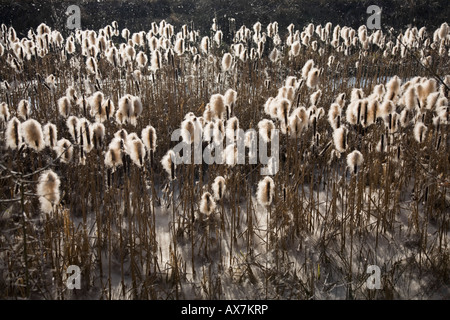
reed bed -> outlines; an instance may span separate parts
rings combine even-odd
[[[208,36],[186,26],[178,30],[163,20],[151,23],[148,31],[131,33],[114,22],[99,30],[78,30],[64,39],[59,32],[43,24],[20,39],[12,27],[2,25],[0,37],[0,211],[0,298],[5,299],[260,299],[415,299],[448,298],[449,270],[450,155],[449,140],[450,34],[446,23],[436,30],[412,28],[387,32],[328,25],[289,26],[288,30],[278,30],[278,24],[243,26],[232,36],[232,43],[222,42],[223,34],[216,24]],[[368,265],[380,266],[382,288],[376,291],[366,287]],[[266,142],[266,152],[279,167],[268,175],[261,174],[267,165],[258,161],[260,141]],[[81,268],[81,289],[67,287],[69,265]],[[215,155],[215,163],[195,162],[196,148]],[[170,139],[176,130],[182,130],[178,140]],[[246,135],[234,135],[241,129]],[[188,161],[176,163],[180,157]]]

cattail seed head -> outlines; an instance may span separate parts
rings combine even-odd
[[[43,130],[45,146],[47,146],[51,148],[52,150],[55,146],[56,148],[57,140],[57,126],[51,123],[47,123],[47,124],[43,126]]]
[[[296,114],[294,114],[289,117],[289,134],[291,138],[297,138],[301,137],[302,132],[305,124],[303,122]]]
[[[189,119],[187,119],[183,121],[181,125],[181,135],[183,139],[184,142],[188,144],[192,144],[194,142],[195,136],[195,127],[194,122]]]
[[[91,151],[93,147],[92,131],[91,127],[91,123],[85,118],[82,118],[78,120],[78,125],[77,129],[78,135],[78,143],[83,146],[83,150],[87,153]]]
[[[161,57],[161,52],[158,50],[160,49],[154,49],[156,50],[152,51],[151,60],[151,69],[154,73],[155,72],[161,68],[162,64]]]
[[[277,99],[278,104],[277,111],[277,116],[278,120],[282,123],[281,128],[283,133],[286,133],[286,131],[288,124],[288,119],[291,106],[291,102],[287,99],[283,98],[284,99]]]
[[[333,140],[336,150],[342,153],[343,151],[344,153],[347,148],[347,135],[348,131],[346,127],[341,126],[333,131]]]
[[[418,104],[418,98],[416,93],[416,89],[414,86],[410,86],[405,92],[403,98],[404,96],[404,101],[405,107],[409,110],[413,110],[418,107],[417,102]]]
[[[231,67],[233,60],[233,58],[231,54],[227,52],[227,54],[226,52],[222,58],[222,71],[224,72],[228,71]]]
[[[162,157],[161,163],[164,169],[168,174],[171,180],[174,180],[175,178],[175,158],[176,156],[173,150],[169,150],[163,158]]]
[[[122,155],[122,151],[120,147],[121,143],[122,140],[115,138],[110,144],[108,150],[105,154],[105,166],[113,169],[113,171],[117,168],[123,165]]]
[[[20,128],[21,130],[21,135],[23,138],[25,143],[28,147],[33,149],[38,152],[42,150],[45,146],[43,133],[40,123],[33,119],[29,119],[21,124]]]
[[[127,150],[133,163],[139,167],[143,167],[144,161],[146,154],[145,147],[141,140],[137,137],[136,139],[130,139],[131,133],[129,136],[128,134],[127,145]]]
[[[47,214],[52,212],[55,205],[59,204],[60,198],[60,180],[57,174],[51,170],[46,170],[40,175],[37,187],[37,195],[39,196],[40,206],[41,212]]]
[[[337,103],[332,103],[329,109],[328,114],[328,121],[332,128],[335,129],[340,127],[340,119],[342,110],[341,106]]]
[[[102,148],[105,134],[105,128],[103,124],[98,122],[96,122],[91,126],[92,128],[92,136],[94,148],[97,149]]]
[[[258,126],[259,130],[259,134],[260,136],[266,143],[271,141],[273,137],[275,128],[275,126],[272,120],[266,119],[262,119],[264,120],[259,121]]]
[[[136,56],[136,60],[138,67],[142,68],[146,66],[148,61],[148,57],[147,56],[144,52],[140,51],[139,52]]]
[[[134,114],[134,109],[133,98],[134,97],[129,94],[127,94],[122,97],[119,100],[118,106],[118,110],[123,116],[124,121],[130,121]],[[117,117],[117,112],[116,115]]]
[[[228,145],[225,150],[225,160],[227,165],[233,167],[237,164],[237,148],[236,144],[233,143]]]
[[[316,88],[319,82],[320,70],[317,68],[314,67],[309,71],[306,83],[309,88]]]
[[[30,102],[27,100],[24,99],[20,100],[18,105],[17,112],[19,119],[26,120],[29,118],[31,110],[30,111],[31,107]]]
[[[223,97],[226,105],[231,105],[236,103],[237,93],[234,89],[228,88]]]
[[[257,200],[260,205],[265,206],[270,206],[273,200],[275,191],[275,186],[274,182],[272,178],[266,176],[266,177],[261,180],[258,184],[257,191]]]
[[[149,152],[152,151],[154,152],[156,150],[157,142],[157,138],[156,131],[153,126],[149,125],[143,129],[141,133],[141,137],[143,142],[145,146]]]
[[[217,93],[212,95],[209,103],[211,107],[211,111],[213,112],[215,120],[216,119],[223,119],[223,115],[226,111],[225,99],[223,95]]]
[[[213,185],[212,183],[212,188],[215,200],[219,201],[220,200],[223,198],[226,190],[226,184],[225,179],[221,176],[217,176],[214,180]]]
[[[213,131],[214,141],[216,144],[220,144],[222,143],[226,133],[223,121],[221,120],[216,120],[214,123],[214,129]]]
[[[428,129],[422,122],[417,122],[414,127],[413,131],[414,137],[417,142],[422,143],[424,142],[426,133]]]
[[[307,81],[309,73],[314,66],[314,62],[311,58],[310,60],[306,61],[302,69],[302,78]]]
[[[8,122],[10,118],[10,114],[8,106],[5,102],[1,102],[3,103],[0,103],[0,123],[6,123]]]
[[[72,160],[73,154],[73,147],[70,141],[64,138],[59,140],[58,140],[54,149],[56,152],[57,157],[59,158],[62,163],[68,163]]]
[[[65,118],[66,118],[69,116],[71,108],[71,104],[69,98],[66,96],[62,96],[64,97],[59,98],[57,102],[58,106],[58,110],[60,115]]]
[[[210,216],[214,211],[216,207],[216,204],[213,197],[209,192],[205,192],[202,196],[199,208],[201,213],[207,215],[205,216]]]
[[[353,151],[347,155],[347,165],[352,169],[354,174],[356,174],[358,170],[358,169],[363,163],[364,159],[362,153],[357,150],[355,150]]]
[[[96,59],[93,57],[88,57],[86,61],[86,69],[89,73],[94,75],[97,74],[98,70],[97,63]]]
[[[8,122],[5,134],[6,142],[6,147],[11,149],[13,150],[18,149],[22,142],[21,129],[21,124],[19,120],[15,117],[14,117]]]

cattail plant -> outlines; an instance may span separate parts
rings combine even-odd
[[[343,151],[344,153],[347,148],[347,138],[348,130],[344,126],[340,126],[342,127],[336,128],[333,132],[333,140],[336,150],[342,153]]]
[[[213,213],[216,207],[216,203],[213,196],[208,192],[204,192],[202,195],[199,207],[201,213],[207,216],[208,217]]]
[[[78,125],[77,132],[79,133],[78,137],[79,139],[79,143],[82,147],[85,153],[89,153],[93,148],[93,143],[92,134],[91,123],[86,118],[82,118],[78,120]]]
[[[225,150],[225,160],[227,165],[231,167],[233,167],[237,164],[238,152],[237,145],[234,143],[228,145],[227,146]]]
[[[96,59],[93,57],[88,57],[86,61],[86,69],[90,74],[95,75],[98,73],[98,68]]]
[[[306,62],[302,68],[301,72],[303,80],[307,80],[309,76],[309,73],[314,66],[314,61],[311,59],[307,61]]]
[[[275,185],[273,179],[267,176],[261,180],[258,184],[256,195],[258,203],[261,205],[266,207],[271,205],[274,198],[275,192]]]
[[[151,70],[154,72],[158,71],[157,70],[161,69],[162,65],[161,51],[160,53],[159,49],[154,49],[156,50],[152,51],[151,60]]]
[[[43,131],[45,146],[47,146],[51,148],[52,149],[56,147],[57,141],[57,126],[51,123],[47,123],[47,124],[43,126]]]
[[[8,106],[5,102],[1,102],[3,103],[0,103],[0,123],[4,123],[3,124],[8,122],[10,117],[10,114]]]
[[[275,194],[275,183],[271,177],[266,176],[266,177],[259,181],[257,188],[256,195],[257,201],[262,207],[268,208],[268,212],[266,222],[266,251],[269,247],[269,241],[270,227],[269,223],[271,218],[271,205],[273,201]]]
[[[22,142],[22,134],[21,125],[22,125],[19,120],[15,117],[8,121],[8,122],[5,134],[6,143],[6,147],[11,149],[14,150],[20,147],[20,146]]]
[[[131,119],[134,115],[134,110],[133,97],[128,94],[123,96],[119,99],[118,108],[118,109],[116,113],[116,120],[121,122],[119,123],[124,123],[131,122]]]
[[[422,143],[424,142],[425,136],[427,132],[428,128],[421,122],[417,122],[415,125],[413,130],[414,138],[417,142]]]
[[[227,52],[227,53],[224,54],[222,58],[222,64],[221,62],[222,71],[225,72],[229,70],[230,70],[233,60],[233,58],[231,54]]]
[[[31,111],[31,106],[29,101],[24,99],[23,99],[21,100],[20,100],[18,105],[17,112],[19,119],[26,120],[29,118]]]
[[[268,142],[272,141],[272,139],[274,134],[275,126],[272,120],[267,119],[263,119],[258,123],[259,133],[260,137],[262,138],[264,142],[268,143]]]
[[[90,112],[91,116],[98,118],[99,120],[106,117],[106,114],[102,107],[104,99],[104,96],[102,92],[98,91],[97,91],[91,95],[88,99],[89,104],[90,108]]]
[[[25,143],[28,147],[33,149],[38,152],[43,150],[45,146],[44,137],[42,130],[41,124],[34,119],[30,119],[20,124],[21,135]]]
[[[226,126],[226,136],[228,140],[233,142],[236,141],[237,137],[237,131],[239,128],[239,121],[237,117],[232,117],[228,119]]]
[[[92,135],[93,145],[94,149],[101,149],[103,146],[105,134],[105,127],[102,123],[96,122],[95,123],[91,125],[92,131]]]
[[[145,146],[150,157],[150,162],[151,166],[153,165],[154,161],[154,152],[156,151],[157,143],[157,138],[156,131],[153,126],[149,125],[142,130],[141,135],[142,140]]]
[[[339,128],[341,124],[341,114],[342,110],[341,106],[337,103],[332,103],[329,109],[328,114],[328,121],[332,128],[335,129]]]
[[[65,118],[69,117],[71,110],[71,106],[70,99],[66,96],[62,96],[64,97],[59,98],[57,102],[58,106],[58,111],[61,116]]]
[[[319,82],[320,70],[317,68],[313,67],[308,73],[307,79],[306,82],[307,86],[312,89],[316,88]]]
[[[72,143],[68,140],[64,138],[58,140],[54,149],[56,152],[57,158],[59,158],[62,163],[68,163],[72,160],[73,154],[73,148]]]
[[[174,180],[175,178],[175,172],[176,166],[175,159],[176,161],[176,156],[173,150],[169,150],[163,158],[162,157],[161,163],[164,169],[167,173],[169,176],[170,180]]]
[[[107,151],[105,154],[105,166],[108,168],[112,169],[113,172],[119,167],[123,165],[123,161],[122,150],[121,145],[123,144],[123,140],[119,138],[114,138],[110,143]]]
[[[356,174],[358,171],[358,169],[362,166],[364,159],[362,153],[357,150],[355,150],[353,151],[347,155],[347,166],[352,169],[352,173]]]
[[[47,214],[53,212],[55,206],[59,204],[60,198],[60,180],[58,176],[54,171],[50,170],[45,170],[39,177],[37,188],[37,194],[39,197],[40,204],[40,208],[42,213]]]
[[[145,157],[146,155],[145,147],[143,143],[139,138],[135,139],[130,139],[131,135],[129,135],[127,139],[127,151],[131,159],[136,166],[141,167],[143,166]]]

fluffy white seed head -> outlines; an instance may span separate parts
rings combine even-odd
[[[141,137],[144,144],[148,151],[155,151],[157,146],[157,138],[156,131],[154,127],[150,125],[149,125],[143,129],[141,133]]]
[[[45,146],[47,146],[53,149],[55,146],[56,148],[57,140],[57,126],[51,123],[48,123],[43,126],[43,130]]]
[[[213,112],[215,120],[216,119],[223,119],[223,116],[226,111],[225,99],[223,95],[218,93],[212,95],[209,103],[211,107],[211,111]]]
[[[347,134],[348,130],[345,127],[341,126],[333,131],[333,139],[334,145],[337,151],[341,152],[341,153],[346,151],[347,147]]]
[[[15,117],[14,117],[9,120],[9,121],[7,125],[5,133],[6,143],[6,147],[13,150],[18,149],[22,142],[21,129],[21,124],[19,120]]]
[[[141,167],[143,166],[146,153],[145,147],[143,143],[139,137],[135,139],[130,139],[130,135],[128,135],[127,143],[127,147],[128,155],[129,153],[131,159],[136,166]]]
[[[309,71],[306,83],[309,88],[316,88],[319,82],[320,77],[320,70],[317,68],[314,67]]]
[[[225,72],[229,70],[230,70],[233,60],[233,59],[232,55],[228,52],[223,55],[222,60],[221,67],[222,65],[222,71]]]
[[[187,119],[183,121],[181,125],[181,135],[184,142],[188,144],[192,144],[193,143],[196,136],[195,133],[195,129],[196,129],[193,121],[189,119]]]
[[[328,121],[332,128],[335,129],[339,127],[340,127],[341,121],[341,116],[342,110],[341,106],[337,103],[332,103],[329,109],[328,114]]]
[[[237,161],[237,147],[234,143],[228,145],[225,150],[225,160],[227,165],[232,167],[236,165]]]
[[[258,123],[259,133],[260,137],[267,143],[267,142],[271,141],[275,133],[274,130],[275,130],[275,126],[272,120],[267,119],[263,119]]]
[[[59,204],[60,198],[60,180],[57,174],[51,170],[46,170],[40,175],[37,187],[37,195],[39,196],[40,206],[41,212],[47,214],[52,213],[54,206]]]
[[[173,150],[169,150],[162,159],[161,162],[162,166],[169,176],[169,177],[171,180],[175,179],[175,158],[176,156]]]
[[[58,106],[58,111],[61,116],[65,118],[66,118],[69,116],[71,109],[71,104],[69,98],[66,96],[62,96],[64,97],[59,98],[57,102]]]
[[[99,91],[95,91],[88,99],[88,104],[89,102],[91,116],[93,116],[99,119],[99,120],[102,118],[106,118],[106,114],[102,108],[104,97],[103,93]]]
[[[310,60],[306,61],[302,69],[302,77],[305,81],[308,77],[308,75],[311,70],[314,66],[314,62],[311,58]]]
[[[364,159],[363,156],[360,151],[356,150],[353,151],[347,155],[347,164],[349,168],[351,168],[353,173],[356,174],[359,168],[363,163]]]
[[[24,99],[23,99],[21,100],[20,100],[18,105],[17,112],[19,119],[26,120],[29,118],[31,111],[31,106],[29,101]]]
[[[217,176],[214,180],[213,185],[212,183],[212,188],[215,200],[219,201],[220,200],[223,198],[226,190],[226,183],[225,179],[221,176]]]
[[[261,180],[258,184],[257,191],[257,200],[260,205],[265,206],[270,206],[273,200],[275,192],[275,186],[274,182],[272,178],[267,176]]]
[[[62,163],[68,163],[72,160],[73,154],[73,148],[72,143],[68,140],[64,138],[58,140],[54,149],[56,152],[56,156],[59,158]]]
[[[8,106],[5,102],[1,102],[3,103],[0,103],[0,123],[4,123],[8,122],[10,118],[10,114]]]
[[[105,132],[105,126],[101,123],[97,122],[91,125],[93,144],[95,149],[97,149],[102,148],[104,140]]]
[[[295,114],[294,114],[289,117],[289,134],[291,138],[296,138],[300,137],[302,132],[305,125],[301,119]]]
[[[216,205],[215,201],[213,197],[209,192],[206,192],[202,195],[199,208],[201,213],[207,216],[210,216],[214,211],[216,207]]]
[[[21,134],[27,147],[31,148],[38,152],[42,150],[45,146],[44,137],[42,130],[41,124],[33,119],[29,119],[21,124],[20,128],[21,130]]]
[[[126,122],[130,121],[134,114],[133,97],[132,95],[126,94],[119,99],[118,106],[118,110],[117,110],[122,116],[123,120],[121,121]],[[116,113],[116,121],[117,119],[117,111]]]
[[[420,143],[423,143],[426,137],[426,135],[428,128],[421,122],[417,122],[414,127],[413,132],[415,140]]]

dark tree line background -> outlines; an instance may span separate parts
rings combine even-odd
[[[159,21],[163,19],[176,26],[187,24],[207,35],[211,27],[213,18],[217,19],[220,28],[227,34],[229,26],[229,18],[234,18],[238,29],[243,24],[250,27],[259,20],[265,27],[269,22],[278,21],[280,33],[284,34],[288,25],[293,22],[298,29],[309,23],[324,24],[329,21],[335,24],[350,26],[354,28],[366,23],[369,16],[366,12],[368,5],[377,5],[382,8],[381,23],[383,29],[387,30],[391,27],[402,30],[410,26],[425,27],[433,31],[450,17],[450,0],[365,0],[361,1],[351,0],[266,0],[262,1],[258,0],[133,0],[129,1],[109,0],[71,0],[67,1],[43,0],[20,1],[2,0],[0,4],[0,22],[15,28],[19,36],[25,36],[29,28],[35,28],[43,22],[67,35],[69,31],[65,26],[67,18],[65,13],[68,5],[78,5],[81,9],[81,25],[83,29],[99,29],[115,20],[119,23],[119,28],[128,28],[132,32],[144,30],[149,31],[151,21]]]

